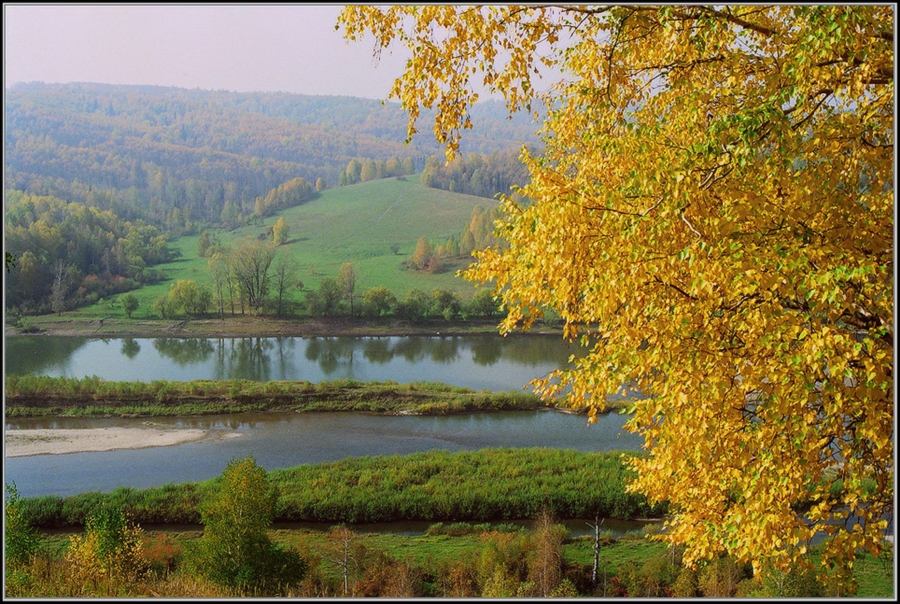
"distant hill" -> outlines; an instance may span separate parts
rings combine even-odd
[[[416,170],[422,170],[428,157],[440,153],[427,128],[408,145],[404,145],[407,117],[398,104],[348,97],[305,96],[282,93],[240,93],[145,86],[28,83],[5,90],[5,188],[58,197],[113,211],[124,220],[141,218],[174,234],[196,231],[198,225],[219,224],[228,203],[240,217],[253,215],[256,200],[286,182],[301,177],[312,186],[318,181],[330,187],[336,186],[351,160],[411,161]],[[472,109],[475,130],[466,135],[463,151],[511,156],[522,143],[536,141],[530,117],[518,116],[508,121],[503,103],[488,101]],[[422,115],[423,126],[431,116]]]

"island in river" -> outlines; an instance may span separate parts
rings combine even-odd
[[[79,415],[141,417],[148,416],[234,413],[250,411],[356,411],[385,414],[420,414],[437,415],[507,410],[537,409],[545,406],[536,397],[519,393],[515,396],[484,394],[457,388],[447,391],[374,383],[341,386],[338,393],[334,388],[302,383],[284,383],[279,387],[262,389],[236,381],[204,382],[199,390],[196,382],[168,382],[163,385],[165,392],[161,396],[158,385],[149,389],[146,384],[128,383],[124,389],[105,383],[78,386],[74,392],[64,380],[55,384],[52,378],[40,378],[39,383],[7,377],[6,417],[47,417]],[[121,338],[134,337],[236,337],[431,336],[466,334],[497,335],[496,321],[415,324],[399,321],[372,321],[341,319],[322,319],[295,321],[265,317],[237,317],[180,321],[108,319],[97,320],[52,316],[35,317],[26,330],[7,325],[6,337],[21,335]],[[6,430],[5,455],[10,457],[166,446],[223,436],[196,429],[106,428],[98,430],[78,429]],[[551,334],[553,329],[544,327],[528,333]]]

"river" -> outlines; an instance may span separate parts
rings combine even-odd
[[[411,453],[439,449],[454,451],[496,447],[542,447],[597,451],[640,448],[641,438],[621,429],[626,417],[611,413],[589,428],[584,417],[549,411],[461,415],[445,417],[381,416],[353,413],[266,413],[219,416],[142,419],[114,418],[24,419],[6,422],[6,429],[144,427],[149,425],[162,429],[198,428],[210,431],[210,438],[179,445],[141,449],[5,458],[5,479],[14,480],[22,496],[69,495],[92,490],[107,491],[120,486],[142,487],[208,479],[220,474],[230,458],[252,455],[267,469],[338,460],[347,457]],[[315,382],[342,378],[398,382],[435,381],[490,391],[519,390],[534,378],[566,365],[573,351],[557,336],[502,337],[498,336],[451,336],[443,337],[219,338],[133,338],[115,339],[20,337],[7,339],[6,373],[144,381],[205,379],[304,380]]]
[[[567,364],[570,355],[579,351],[556,336],[517,336],[482,335],[478,336],[416,337],[242,338],[133,338],[111,339],[55,337],[19,337],[6,339],[6,374],[29,374],[77,378],[92,376],[115,381],[194,380],[198,379],[297,380],[316,382],[341,379],[406,383],[416,381],[434,381],[481,390],[502,391],[519,390],[531,380]]]

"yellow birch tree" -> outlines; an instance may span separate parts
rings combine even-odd
[[[688,565],[724,552],[759,565],[803,563],[810,538],[821,529],[833,533],[822,560],[826,567],[848,570],[858,547],[878,553],[886,516],[893,514],[894,11],[892,6],[349,6],[336,25],[352,41],[374,35],[376,56],[397,41],[412,54],[391,92],[408,111],[411,138],[422,106],[435,109],[434,133],[452,159],[480,89],[503,95],[510,111],[543,108],[541,151],[521,154],[531,173],[526,206],[506,198],[496,233],[510,245],[481,251],[467,278],[490,284],[505,306],[502,332],[528,327],[551,308],[564,320],[564,336],[589,350],[571,366],[535,382],[536,391],[551,399],[567,390],[570,404],[602,410],[608,393],[638,392],[627,427],[644,436],[647,455],[633,461],[639,475],[630,488],[671,504],[672,516],[662,538],[686,545]],[[553,68],[560,74],[541,92],[537,88],[541,68]]]

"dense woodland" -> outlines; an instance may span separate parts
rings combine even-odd
[[[361,169],[368,162],[400,162],[405,168],[383,170],[385,176],[421,170],[427,158],[440,152],[428,137],[417,137],[406,145],[406,116],[397,104],[346,97],[315,97],[277,93],[232,93],[157,87],[86,84],[49,85],[34,83],[11,87],[6,98],[5,176],[7,188],[60,198],[114,211],[123,220],[143,219],[172,233],[220,222],[227,204],[233,204],[236,215],[247,217],[254,213],[256,200],[286,182],[301,177],[312,185],[336,186],[353,161]],[[485,155],[517,149],[524,142],[534,142],[533,125],[525,116],[506,121],[503,104],[487,102],[472,115],[476,129],[466,151]]]
[[[406,117],[397,104],[347,97],[319,97],[274,93],[238,93],[141,86],[86,84],[49,85],[34,83],[14,86],[7,91],[5,132],[6,250],[16,262],[16,269],[8,274],[7,307],[27,314],[57,312],[93,302],[163,279],[153,266],[174,259],[166,244],[179,236],[198,233],[209,227],[230,229],[260,221],[278,211],[313,200],[326,188],[425,171],[426,186],[487,197],[523,184],[527,176],[517,154],[522,142],[535,142],[530,119],[520,115],[508,121],[503,104],[487,102],[472,114],[476,126],[463,158],[445,167],[442,154],[429,137],[417,137],[406,145]],[[460,239],[466,250],[476,243]]]

